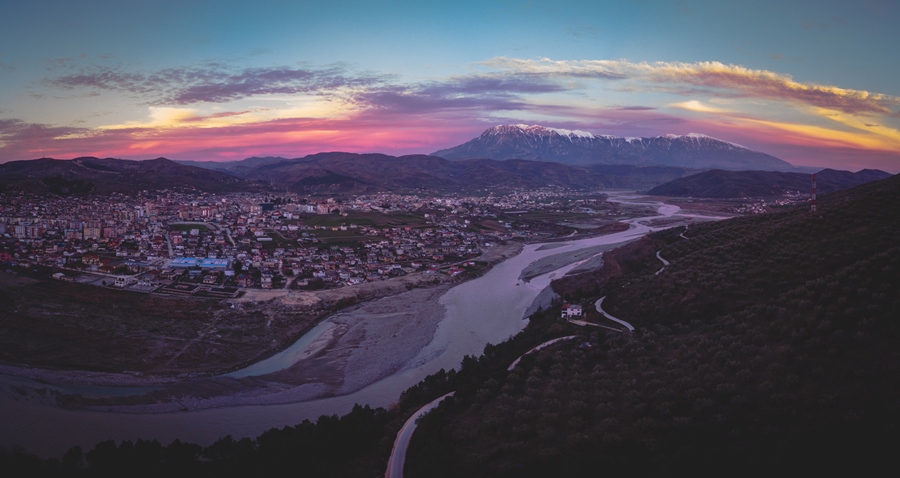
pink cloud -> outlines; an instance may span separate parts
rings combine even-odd
[[[211,128],[198,128],[189,121],[178,127],[162,129],[136,128],[103,131],[71,128],[54,128],[11,120],[0,121],[0,161],[31,159],[43,156],[66,158],[82,156],[114,157],[140,159],[163,156],[172,159],[195,160],[235,160],[253,156],[274,155],[288,157],[299,157],[324,151],[377,152],[394,155],[423,154],[460,144],[478,135],[486,128],[501,123],[537,122],[513,116],[484,118],[468,110],[443,113],[439,115],[382,115],[372,111],[343,119],[292,118]],[[667,133],[684,134],[692,132],[703,133],[779,157],[796,165],[831,167],[839,169],[856,169],[874,167],[894,172],[900,167],[900,155],[895,151],[867,148],[835,140],[828,142],[816,135],[760,124],[751,124],[740,118],[701,118],[676,116],[651,109],[616,109],[601,110],[573,107],[549,106],[531,109],[533,113],[570,119],[566,121],[540,121],[549,126],[625,136],[654,136]]]
[[[143,158],[163,156],[173,159],[213,160],[230,160],[259,155],[278,155],[296,157],[324,151],[379,152],[398,155],[430,152],[445,146],[463,142],[480,132],[480,127],[454,125],[441,120],[417,118],[399,122],[395,117],[389,127],[371,118],[332,120],[296,118],[214,128],[179,127],[160,130],[138,128],[98,131],[78,130],[74,131],[48,128],[37,125],[21,125],[15,135],[0,135],[0,161],[31,159],[43,156],[64,158],[88,155],[102,157]]]

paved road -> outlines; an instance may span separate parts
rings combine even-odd
[[[657,275],[661,273],[665,268],[667,266],[671,263],[668,261],[661,257],[660,252],[661,254],[661,250],[656,252],[656,256],[659,260],[663,262],[663,267],[654,274]]]
[[[417,425],[417,420],[439,405],[441,401],[450,396],[454,395],[455,392],[451,392],[438,398],[422,407],[407,420],[401,428],[396,438],[389,460],[385,477],[388,478],[402,478],[405,461],[405,456],[410,442]],[[507,369],[511,371],[521,360],[524,356],[544,348],[561,341],[576,338],[576,335],[556,338],[541,344],[529,350],[515,360]]]
[[[623,320],[614,317],[608,313],[603,310],[601,305],[606,296],[599,298],[595,305],[598,312],[605,316],[607,318],[624,326],[631,332],[635,330],[633,326],[629,323]]]
[[[567,336],[556,338],[541,344],[529,350],[513,361],[511,365],[508,367],[508,371],[512,371],[516,367],[523,357],[534,352],[556,343],[564,340],[568,340],[572,339],[576,337],[575,335],[570,335],[572,336]]]
[[[402,478],[405,461],[406,452],[413,434],[417,426],[417,420],[436,407],[441,401],[450,396],[454,395],[454,391],[438,398],[419,409],[415,414],[406,421],[398,433],[389,459],[385,478]]]

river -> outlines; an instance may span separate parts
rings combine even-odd
[[[586,248],[620,243],[638,238],[655,229],[646,224],[653,216],[627,220],[631,227],[627,231],[574,241],[526,245],[521,253],[495,266],[482,277],[463,283],[449,290],[439,298],[446,311],[431,341],[397,372],[352,393],[295,403],[235,406],[169,413],[137,413],[103,412],[80,409],[65,409],[33,401],[17,399],[13,393],[0,394],[0,446],[20,445],[27,451],[48,457],[60,457],[70,446],[79,445],[87,450],[103,439],[156,439],[165,444],[177,439],[206,445],[225,435],[254,437],[270,428],[296,424],[305,419],[315,420],[319,415],[346,414],[356,403],[385,407],[398,400],[401,392],[438,370],[457,368],[465,355],[480,355],[486,344],[501,342],[522,330],[528,324],[523,315],[541,291],[554,279],[563,275],[585,260],[567,259],[566,255]],[[236,377],[262,374],[290,366],[298,355],[334,325],[327,319],[281,354],[228,375]],[[525,281],[519,278],[531,263],[552,257],[557,259],[561,267]],[[658,208],[659,217],[677,216],[678,206],[641,202]],[[0,376],[7,389],[20,385],[23,380]],[[630,197],[618,196],[617,202],[629,203]],[[403,337],[394,337],[398,347],[403,347]]]

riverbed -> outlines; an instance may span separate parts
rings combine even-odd
[[[105,410],[59,408],[40,398],[54,386],[0,381],[0,446],[20,445],[38,455],[58,457],[74,444],[87,449],[103,439],[156,439],[165,444],[175,439],[206,444],[230,433],[233,437],[256,436],[269,428],[290,425],[322,415],[345,414],[357,403],[384,408],[397,400],[401,392],[437,370],[456,368],[465,355],[479,355],[486,344],[502,342],[527,326],[526,312],[551,281],[592,259],[610,246],[636,239],[655,229],[647,224],[651,217],[626,220],[632,226],[626,231],[568,242],[526,245],[520,254],[498,264],[481,277],[450,288],[421,290],[416,297],[405,293],[366,303],[325,320],[282,354],[221,378],[217,384],[225,389],[243,380],[259,384],[270,380],[278,386],[254,388],[255,392],[225,393],[207,397],[175,394],[162,408],[123,405],[100,407]],[[665,218],[677,214],[678,207],[642,201],[641,205],[654,205]],[[275,380],[292,368],[300,368],[301,381]],[[523,281],[523,272],[530,267],[535,275]],[[630,197],[621,197],[620,202],[632,201]]]

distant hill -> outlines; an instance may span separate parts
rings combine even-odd
[[[712,170],[673,180],[650,189],[647,194],[662,196],[718,198],[767,197],[781,196],[786,192],[797,192],[808,193],[811,189],[811,175],[801,173],[761,171],[734,171]],[[852,187],[875,180],[888,178],[892,175],[883,171],[866,169],[855,173],[830,169],[817,172],[817,194],[824,194]]]
[[[0,164],[0,185],[5,189],[17,189],[66,195],[94,193],[103,194],[114,192],[130,192],[142,190],[175,189],[193,189],[210,192],[220,192],[261,190],[263,186],[220,172],[179,164],[164,158],[141,161],[88,157],[82,157],[69,160],[59,160],[48,158],[11,162]]]
[[[141,161],[85,157],[69,160],[41,159],[0,164],[0,189],[19,189],[63,195],[185,188],[211,192],[254,191],[278,188],[303,193],[358,193],[382,191],[472,191],[501,188],[532,188],[555,186],[583,189],[611,188],[616,189],[645,189],[694,172],[687,168],[595,165],[588,167],[576,167],[553,162],[479,159],[451,161],[439,157],[423,155],[399,156],[331,152],[310,155],[302,158],[258,157],[229,162],[176,162],[163,158]]]
[[[310,155],[303,158],[269,162],[245,170],[231,169],[245,179],[265,181],[277,187],[285,187],[297,191],[360,192],[382,190],[427,190],[431,191],[472,190],[503,187],[533,188],[547,186],[560,186],[581,189],[647,187],[688,174],[688,170],[681,168],[640,168],[636,167],[604,169],[600,168],[579,168],[558,163],[521,160],[502,161],[486,159],[451,161],[436,156],[414,155],[396,157],[382,154],[362,154],[335,152]]]
[[[288,160],[287,158],[279,157],[252,157],[237,161],[175,161],[179,164],[224,172],[240,177],[245,172],[255,167]]]
[[[700,134],[668,135],[644,138],[629,138],[552,128],[534,125],[501,125],[487,130],[478,137],[459,146],[435,152],[431,155],[453,160],[482,158],[497,159],[524,159],[540,161],[552,161],[573,165],[610,164],[623,164],[639,166],[658,165],[698,169],[763,170],[792,171],[794,166],[773,156]]]

